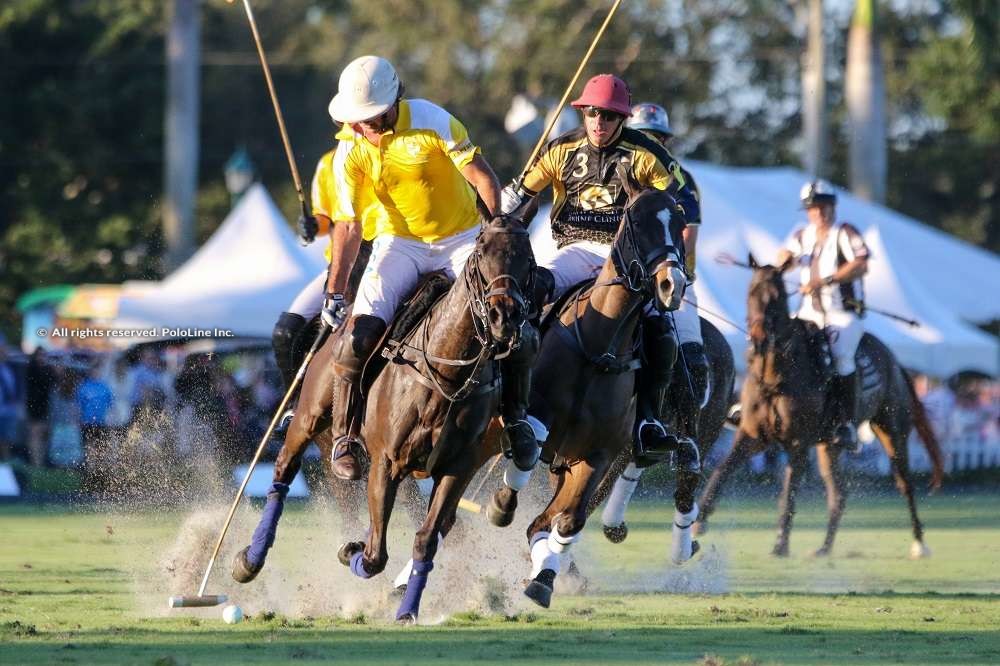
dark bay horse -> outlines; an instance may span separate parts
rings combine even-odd
[[[365,540],[343,544],[338,555],[357,577],[369,578],[383,571],[388,559],[386,531],[400,483],[411,474],[429,475],[434,481],[425,520],[416,533],[409,581],[396,616],[398,622],[416,621],[420,601],[441,537],[447,534],[454,522],[456,509],[466,486],[487,456],[481,452],[484,431],[498,410],[500,379],[497,361],[516,350],[522,354],[526,345],[532,357],[537,351],[537,334],[527,321],[535,264],[527,231],[517,220],[500,216],[484,227],[462,274],[414,329],[387,348],[390,360],[368,389],[361,433],[371,460],[367,484],[370,527]]]
[[[700,456],[703,461],[721,433],[732,398],[735,376],[735,367],[732,349],[722,333],[710,322],[701,317],[701,330],[706,356],[709,362],[708,384],[704,396],[696,396],[701,406],[698,422],[697,441]],[[603,530],[606,538],[614,543],[621,543],[627,538],[628,530],[625,515],[629,502],[644,470],[634,465],[630,451],[622,451],[598,489],[591,503],[591,511],[607,500],[602,515]],[[670,408],[684,403],[685,394],[692,390],[682,367],[677,366],[668,397]],[[672,553],[672,559],[679,559],[680,553]],[[673,545],[680,548],[680,543],[675,539]],[[683,362],[679,357],[676,365],[681,366]],[[675,530],[682,529],[675,524]]]
[[[816,446],[818,466],[826,488],[829,515],[826,536],[816,555],[829,555],[847,499],[838,461],[840,448],[828,443],[833,415],[827,400],[827,388],[811,342],[816,331],[804,322],[790,316],[783,273],[789,266],[761,266],[750,256],[753,274],[749,288],[747,318],[751,345],[748,351],[747,374],[741,393],[742,416],[732,450],[713,472],[700,498],[701,512],[696,530],[702,530],[714,508],[721,485],[736,466],[777,441],[788,455],[779,507],[779,532],[772,554],[787,557],[798,486],[807,464],[809,447]],[[889,456],[896,485],[908,504],[914,538],[910,551],[911,558],[929,555],[909,478],[907,440],[910,430],[915,427],[929,453],[933,466],[932,487],[939,487],[943,475],[941,450],[909,377],[886,346],[871,334],[865,334],[856,353],[862,378],[860,421],[868,421]]]
[[[542,459],[553,460],[554,495],[545,510],[532,521],[527,533],[533,564],[532,578],[524,593],[541,606],[548,607],[561,555],[577,540],[585,524],[589,502],[614,459],[631,442],[635,412],[634,387],[639,354],[635,342],[645,306],[652,302],[660,312],[678,307],[683,291],[683,274],[677,270],[676,239],[680,238],[677,220],[670,215],[673,203],[667,193],[648,189],[631,195],[609,256],[593,286],[570,298],[545,333],[535,368],[531,412],[545,423],[552,434],[543,443]],[[501,526],[510,524],[517,502],[517,491],[508,484],[493,496],[488,512],[491,522]],[[689,502],[693,502],[698,476],[687,483]]]

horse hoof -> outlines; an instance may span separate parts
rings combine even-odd
[[[365,544],[362,542],[347,542],[342,545],[338,551],[338,560],[342,565],[350,567],[352,557],[355,553],[363,551]]]
[[[412,613],[406,613],[396,618],[396,623],[405,626],[409,626],[416,625],[417,621],[417,616]]]
[[[535,603],[544,608],[549,608],[553,591],[554,581],[556,575],[555,571],[548,569],[543,569],[525,588],[524,594]]]
[[[696,540],[692,540],[691,549],[691,558],[688,559],[693,559],[696,554],[700,551],[700,543]]]
[[[911,545],[909,553],[909,558],[914,560],[919,559],[927,558],[931,556],[931,551],[922,541],[914,541]]]
[[[242,584],[248,583],[255,579],[263,567],[263,563],[255,568],[247,559],[247,554],[249,545],[235,555],[232,565],[232,576],[235,581]]]
[[[820,548],[813,552],[813,557],[816,558],[828,557],[831,553],[831,549],[825,546]]]
[[[509,491],[510,501],[505,503],[500,499],[500,495],[504,493],[504,490],[500,490],[492,496],[491,500],[487,509],[487,518],[492,525],[499,527],[508,527],[513,521],[517,505],[517,495],[514,491]]]
[[[786,546],[775,546],[770,553],[774,557],[779,557],[783,558],[789,556],[789,548]]]
[[[624,522],[617,526],[612,526],[604,525],[603,528],[604,535],[608,541],[615,544],[622,543],[628,537],[628,529],[627,524]]]

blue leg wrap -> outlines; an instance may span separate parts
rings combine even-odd
[[[353,574],[361,578],[366,579],[372,578],[373,574],[367,572],[363,566],[363,560],[364,552],[360,551],[352,555],[350,568]]]
[[[266,503],[259,523],[253,534],[251,544],[247,554],[247,562],[254,567],[259,567],[263,565],[268,551],[273,545],[276,535],[276,531],[283,509],[284,501],[289,489],[288,484],[275,482],[268,493]]]
[[[433,561],[426,561],[414,560],[406,590],[396,616],[397,620],[409,615],[416,618],[418,614],[421,597],[428,580],[428,574],[433,568]]]

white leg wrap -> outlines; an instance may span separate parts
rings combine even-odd
[[[410,558],[393,581],[394,588],[399,588],[408,583],[414,559]]]
[[[690,512],[685,514],[675,510],[672,535],[671,554],[671,561],[677,565],[683,564],[692,557],[692,540],[691,527],[698,515],[698,507],[695,502]]]
[[[567,537],[560,534],[557,526],[553,524],[552,532],[548,535],[548,547],[552,553],[561,554],[569,550],[572,545],[578,541],[580,537],[580,533],[575,534]]]
[[[408,583],[413,564],[413,559],[410,558],[395,578],[393,582],[394,588],[398,588]],[[437,552],[440,553],[443,548],[444,536],[439,533],[438,539],[439,537]]]
[[[631,498],[637,486],[642,470],[635,467],[634,463],[630,463],[616,481],[603,509],[602,514],[602,524],[609,527],[618,527],[624,523],[625,513]]]
[[[434,485],[434,481],[433,477],[428,477],[424,479],[415,480],[418,490],[422,497],[429,498],[433,490]]]
[[[508,461],[504,474],[504,484],[513,490],[518,491],[522,490],[529,480],[533,470],[522,471]]]
[[[548,542],[549,532],[540,531],[531,539],[530,546],[532,563],[531,578],[535,577],[544,569],[549,569],[558,572],[560,569],[560,556],[549,549]]]
[[[525,419],[531,427],[534,433],[535,438],[540,444],[545,442],[548,438],[549,432],[548,428],[539,420],[535,417],[529,414]]]

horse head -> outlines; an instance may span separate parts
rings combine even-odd
[[[630,194],[620,226],[614,240],[611,256],[618,274],[629,290],[653,299],[655,306],[660,312],[677,309],[680,305],[686,284],[681,243],[682,224],[673,213],[675,204],[672,197],[664,191],[652,188],[637,190],[626,187]]]
[[[504,345],[510,345],[529,314],[535,268],[535,263],[528,232],[516,218],[499,216],[484,224],[477,238],[476,247],[467,266],[466,273],[472,295],[473,312],[489,331],[494,342]]]
[[[760,352],[769,344],[783,336],[790,324],[788,297],[783,277],[786,266],[759,265],[751,253],[747,262],[753,272],[748,292],[747,309],[747,319],[749,336],[756,351]]]

